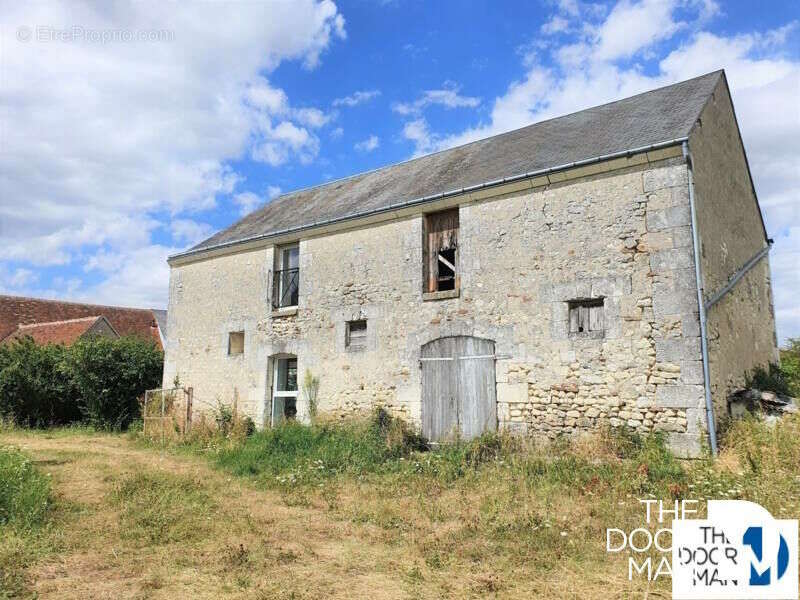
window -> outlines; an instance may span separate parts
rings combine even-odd
[[[228,355],[239,355],[244,353],[244,331],[239,331],[237,332],[230,332],[228,338]]]
[[[346,336],[345,345],[348,350],[354,351],[365,350],[367,345],[367,320],[356,320],[347,322]]]
[[[423,255],[423,269],[424,293],[431,293],[457,291],[459,287],[458,260],[458,246],[459,212],[456,208],[449,210],[430,214],[425,216],[424,226]]]
[[[595,299],[586,299],[569,301],[569,333],[571,337],[602,337],[604,330],[604,298],[599,298]]]
[[[297,306],[299,294],[299,244],[293,244],[285,246],[277,247],[275,257],[275,271],[273,279],[272,301],[273,309],[278,309]]]
[[[272,427],[286,420],[292,420],[296,418],[297,412],[297,358],[292,356],[286,357],[276,357],[272,359],[273,363],[272,415],[271,420]]]

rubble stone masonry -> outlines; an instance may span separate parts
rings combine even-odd
[[[626,425],[643,432],[664,431],[677,451],[696,455],[704,426],[703,385],[686,163],[675,157],[460,205],[459,255],[460,291],[456,298],[423,302],[422,214],[300,240],[301,282],[297,314],[272,315],[268,283],[274,248],[255,249],[172,266],[171,270],[168,339],[164,379],[169,386],[177,373],[183,384],[193,386],[200,405],[234,401],[260,425],[269,421],[268,357],[278,354],[296,354],[300,379],[307,368],[320,378],[319,410],[347,414],[379,404],[413,422],[420,423],[421,402],[420,347],[430,340],[449,335],[473,335],[495,341],[498,417],[500,428],[552,437],[592,430],[603,424]],[[605,329],[601,338],[572,337],[568,331],[568,300],[604,297]],[[345,322],[365,318],[368,324],[366,349],[354,352],[345,348]],[[228,357],[227,340],[230,331],[245,331],[245,353]],[[306,418],[307,407],[301,394],[298,403],[299,418]]]

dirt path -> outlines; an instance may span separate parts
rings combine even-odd
[[[203,460],[140,448],[121,435],[3,434],[0,442],[19,446],[30,454],[41,469],[51,474],[56,498],[56,527],[53,536],[54,551],[34,566],[28,575],[35,591],[43,598],[239,598],[287,598],[326,597],[403,598],[420,595],[417,581],[405,574],[414,572],[415,559],[390,546],[379,529],[332,518],[322,506],[288,506],[285,499],[273,492],[256,490],[209,467]],[[194,534],[178,542],[142,539],[128,534],[123,507],[113,501],[113,490],[133,474],[155,474],[192,480],[207,495],[214,508],[184,516]]]

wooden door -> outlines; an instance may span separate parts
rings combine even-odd
[[[464,336],[438,338],[423,346],[421,351],[422,367],[422,415],[423,435],[432,441],[443,441],[458,436],[464,439],[471,439],[487,431],[495,431],[497,426],[494,351],[494,343],[489,340]]]

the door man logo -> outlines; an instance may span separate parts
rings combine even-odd
[[[763,552],[763,528],[752,526],[745,531],[743,538],[743,542],[745,546],[749,546],[754,554],[757,561],[761,564]],[[776,557],[777,567],[777,581],[784,577],[788,568],[789,558],[788,544],[785,537],[779,533],[779,544]],[[771,584],[772,567],[767,567],[763,572],[759,572],[755,564],[751,563],[749,584],[752,586],[766,586]]]
[[[798,599],[798,520],[775,520],[767,510],[757,504],[741,500],[720,501],[710,500],[708,504],[708,518],[704,520],[673,520],[672,570],[673,580],[673,599]]]

